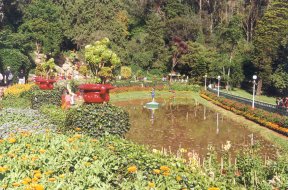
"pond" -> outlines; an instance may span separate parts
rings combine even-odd
[[[254,134],[245,127],[226,117],[194,101],[190,101],[186,100],[177,102],[172,100],[157,100],[161,103],[159,109],[154,110],[150,110],[144,107],[146,103],[151,101],[147,100],[136,100],[114,103],[119,106],[122,106],[129,112],[131,124],[131,130],[126,134],[126,138],[136,143],[144,145],[149,145],[152,149],[163,150],[165,149],[168,153],[175,153],[181,148],[185,149],[189,152],[195,152],[201,156],[204,156],[208,151],[208,146],[212,145],[218,153],[223,150],[223,146],[229,141],[231,142],[231,150],[233,154],[244,149],[246,147],[259,143],[261,148],[262,156],[273,158],[276,152],[276,149],[273,144],[264,140],[260,135]]]

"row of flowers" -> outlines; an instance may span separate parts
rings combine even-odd
[[[30,84],[16,84],[11,86],[6,89],[5,88],[4,95],[5,97],[9,96],[18,97],[23,93],[28,91],[34,86],[36,85],[32,83],[28,83]]]
[[[282,116],[278,114],[265,111],[261,109],[257,109],[257,108],[253,109],[251,106],[247,105],[231,100],[227,99],[223,97],[218,97],[213,93],[205,91],[201,91],[201,97],[212,102],[217,105],[223,108],[234,112],[235,113],[243,116],[250,120],[251,120],[271,129],[280,133],[286,136],[288,136],[288,119],[286,116]]]

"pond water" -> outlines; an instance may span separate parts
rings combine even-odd
[[[262,155],[273,158],[276,152],[276,149],[273,144],[264,140],[260,135],[254,134],[245,127],[233,121],[221,114],[215,112],[200,104],[198,104],[193,101],[188,103],[186,99],[180,103],[164,100],[158,100],[160,103],[160,108],[153,111],[146,108],[143,106],[150,100],[134,100],[132,101],[120,102],[114,103],[119,106],[122,106],[129,112],[131,124],[131,130],[126,134],[126,138],[136,143],[144,145],[148,145],[153,149],[161,150],[166,149],[170,153],[176,153],[180,148],[184,148],[189,152],[195,152],[201,156],[204,156],[208,151],[208,146],[212,145],[217,152],[223,150],[223,145],[230,141],[232,145],[230,149],[234,155],[237,151],[241,151],[244,147],[251,146],[251,143],[255,144],[260,142]]]

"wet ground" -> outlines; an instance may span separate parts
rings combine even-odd
[[[126,134],[126,138],[136,143],[141,144],[148,145],[153,149],[166,149],[168,152],[175,153],[181,148],[187,149],[188,152],[195,152],[202,156],[204,156],[208,151],[208,146],[211,145],[219,152],[223,151],[223,147],[229,140],[231,143],[231,151],[234,156],[239,151],[241,151],[252,144],[260,144],[262,156],[271,158],[275,157],[276,149],[273,144],[264,140],[260,135],[251,133],[246,127],[234,122],[228,118],[190,100],[183,100],[179,101],[169,99],[171,100],[158,100],[160,103],[160,107],[155,110],[150,110],[144,107],[147,102],[151,100],[135,100],[127,102],[121,102],[113,103],[119,106],[122,106],[129,112],[131,124],[131,130]]]

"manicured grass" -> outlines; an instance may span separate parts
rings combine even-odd
[[[242,89],[236,88],[232,89],[234,90],[228,91],[229,95],[230,94],[243,97],[245,98],[252,99],[252,94]],[[263,95],[259,95],[261,96],[255,96],[255,100],[258,101],[269,103],[274,105],[276,104],[275,100],[276,102],[276,97],[271,97]],[[227,93],[227,91],[225,90],[221,90],[226,93]]]

